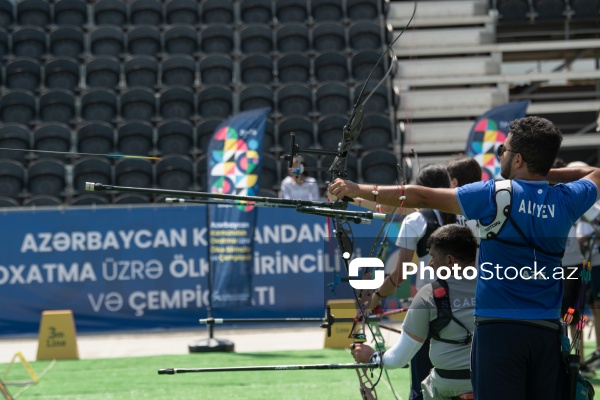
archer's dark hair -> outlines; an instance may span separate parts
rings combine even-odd
[[[478,162],[474,158],[463,156],[450,161],[447,167],[447,171],[452,179],[456,179],[459,187],[469,183],[479,182],[482,178],[482,169]]]
[[[418,175],[416,179],[416,184],[422,186],[433,188],[450,188],[450,177],[446,169],[440,165],[434,164],[427,164],[420,170]]]
[[[562,132],[550,121],[541,117],[529,116],[513,121],[510,125],[510,130],[512,137],[510,144],[512,150],[521,154],[526,163],[529,172],[546,175],[552,166],[558,154],[562,140]]]
[[[433,188],[450,188],[451,184],[450,177],[446,169],[442,166],[435,164],[427,164],[420,170],[416,180],[416,184],[422,186]],[[456,215],[443,212],[439,212],[444,224],[456,223]]]
[[[477,242],[471,230],[467,227],[456,224],[449,224],[441,227],[432,233],[428,240],[428,248],[434,248],[444,255],[451,254],[461,263],[467,263],[472,261],[476,258]]]

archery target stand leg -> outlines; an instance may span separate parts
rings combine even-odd
[[[6,385],[0,379],[0,392],[5,400],[13,400],[13,398],[12,396],[6,387]]]

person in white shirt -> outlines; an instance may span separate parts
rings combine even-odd
[[[284,199],[305,200],[317,201],[320,200],[319,190],[319,186],[315,178],[308,176],[306,172],[303,164],[298,157],[294,157],[292,168],[288,168],[288,176],[282,180],[280,188],[280,197]]]

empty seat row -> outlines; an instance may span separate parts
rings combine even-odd
[[[225,25],[208,25],[199,30],[193,25],[182,25],[168,26],[163,32],[156,26],[147,25],[137,26],[124,30],[118,25],[105,25],[96,27],[87,32],[76,26],[65,26],[52,29],[48,32],[37,26],[15,26],[10,32],[2,31],[0,40],[5,42],[2,47],[7,48],[2,55],[27,56],[40,59],[48,54],[56,56],[80,57],[87,54],[121,56],[125,54],[143,54],[152,56],[162,53],[170,54],[221,53],[229,54],[237,50],[243,53],[258,53],[304,51],[380,49],[388,42],[391,28],[384,29],[383,24],[369,21],[356,21],[347,30],[337,23],[322,23],[311,30],[305,25],[297,23],[284,24],[275,29],[263,24],[254,24],[241,27],[239,33]]]
[[[286,54],[275,60],[267,56],[256,54],[246,55],[236,62],[226,55],[215,55],[203,58],[198,62],[190,56],[182,55],[175,55],[164,58],[160,63],[155,57],[143,56],[129,57],[123,63],[111,56],[89,57],[83,65],[68,57],[58,57],[49,59],[43,64],[33,58],[23,57],[11,59],[0,69],[0,85],[8,89],[22,89],[37,93],[49,89],[64,89],[76,92],[86,88],[122,89],[128,87],[141,86],[157,90],[173,85],[194,86],[198,88],[207,84],[250,84],[257,83],[278,85],[292,82],[313,83],[329,81],[363,81],[371,75],[371,79],[378,80],[385,75],[389,60],[385,59],[379,63],[381,55],[374,51],[363,51],[358,53],[350,60],[342,53],[334,52],[324,52],[311,57],[301,53]]]
[[[154,125],[146,121],[130,121],[116,127],[103,121],[92,121],[81,124],[74,129],[60,122],[42,123],[30,130],[24,125],[12,123],[0,125],[0,157],[25,163],[30,159],[51,157],[66,161],[80,156],[68,155],[70,151],[88,154],[121,154],[137,156],[162,156],[170,154],[178,154],[194,156],[205,153],[216,129],[224,122],[223,118],[212,117],[204,119],[194,125],[187,120],[179,119],[167,119]],[[295,134],[295,142],[303,149],[321,148],[335,150],[348,117],[340,114],[329,114],[316,119],[300,115],[294,115],[267,121],[263,147],[265,152],[270,152],[275,144],[283,151],[290,149],[291,133]],[[362,125],[365,134],[361,135],[355,149],[363,151],[375,148],[390,148],[395,141],[395,123],[388,115],[380,113],[366,113]]]
[[[81,120],[96,120],[114,122],[120,120],[152,120],[156,118],[175,118],[192,119],[200,117],[226,117],[240,111],[269,107],[273,112],[285,115],[318,113],[324,114],[349,112],[363,89],[359,84],[353,90],[344,82],[326,82],[319,85],[313,90],[310,86],[297,83],[284,84],[276,91],[269,85],[254,84],[241,87],[239,93],[232,93],[231,88],[221,85],[204,85],[197,93],[185,86],[171,86],[157,93],[147,87],[130,87],[122,91],[120,95],[109,89],[88,89],[78,96],[65,89],[51,89],[41,92],[39,97],[29,91],[17,89],[5,91],[0,98],[0,119],[6,123],[32,124],[36,121],[57,121],[71,124]],[[367,111],[388,112],[397,101],[397,95],[390,92],[387,86],[379,85],[364,106]],[[378,81],[371,81],[366,89],[369,94]]]
[[[375,19],[381,17],[387,9],[387,2],[380,0],[323,0],[310,2],[305,0],[242,0],[237,10],[234,0],[169,0],[163,2],[159,0],[134,0],[130,2],[119,0],[96,0],[89,8],[85,0],[58,0],[54,2],[43,0],[20,0],[15,4],[10,0],[0,0],[0,17],[1,27],[13,24],[28,24],[40,26],[49,24],[66,25],[82,25],[88,23],[102,24],[109,23],[122,25],[174,23],[196,24],[201,23],[268,23],[275,18],[281,22],[338,21],[347,18],[352,20],[365,19]]]

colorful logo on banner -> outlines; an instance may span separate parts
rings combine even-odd
[[[467,143],[466,154],[478,161],[482,168],[482,180],[497,179],[501,179],[500,170],[500,162],[496,155],[496,151],[499,145],[503,143],[508,135],[510,123],[515,119],[521,118],[525,116],[527,107],[530,102],[512,102],[492,109],[477,119],[472,128]]]
[[[223,126],[216,131],[213,137],[210,174],[212,178],[212,183],[210,189],[212,193],[219,193],[241,195],[255,195],[258,190],[258,171],[260,158],[259,151],[259,142],[256,138],[242,139],[235,128],[231,126]],[[237,206],[241,211],[250,211],[255,207],[251,206]]]

